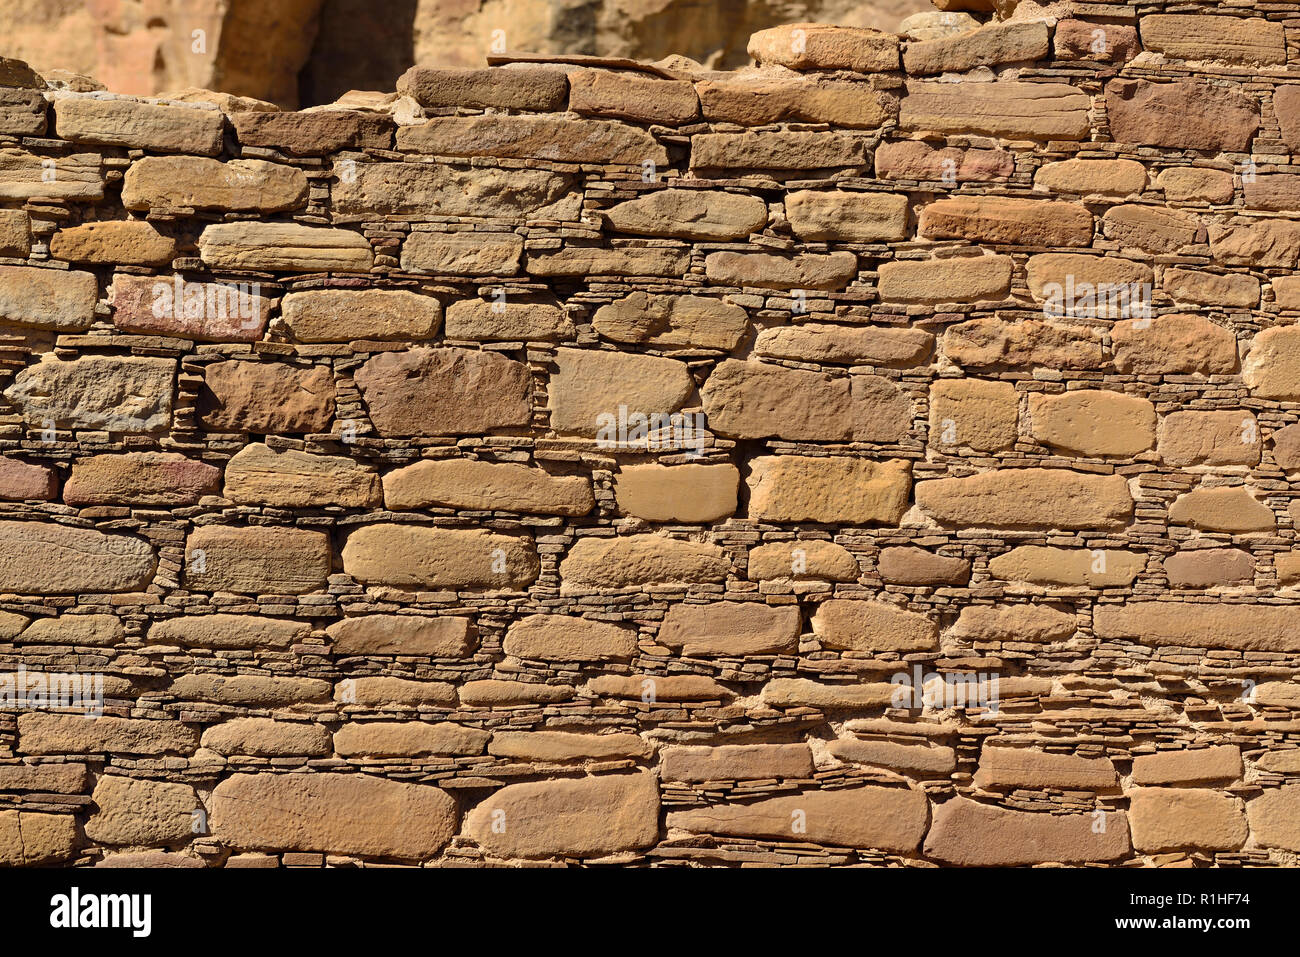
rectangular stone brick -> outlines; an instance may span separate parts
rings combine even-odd
[[[59,98],[54,105],[56,129],[59,136],[72,142],[214,156],[221,152],[225,125],[223,113],[219,110],[144,102],[130,98],[99,98],[91,95]]]

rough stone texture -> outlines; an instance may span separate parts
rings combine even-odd
[[[80,271],[66,271],[15,266],[0,266],[0,316],[4,323],[37,329],[49,329],[64,332],[84,331],[92,324],[98,294],[94,274]]]
[[[235,160],[225,163],[212,159],[189,157],[146,157],[131,165],[123,181],[122,203],[128,209],[175,208],[248,210],[266,213],[297,209],[306,203],[308,183],[305,173],[298,168],[257,160]]]
[[[74,594],[80,592],[123,592],[145,587],[152,578],[156,565],[155,551],[145,540],[129,535],[113,535],[91,529],[27,521],[2,521],[0,530],[0,591],[22,594]]]
[[[170,452],[138,452],[92,456],[78,460],[73,465],[63,490],[64,501],[70,505],[119,505],[124,504],[165,506],[194,505],[205,495],[214,494],[218,491],[221,473],[217,467]]]
[[[740,657],[750,655],[787,654],[797,650],[801,616],[795,608],[772,608],[756,602],[718,602],[705,605],[677,605],[670,611],[658,633],[658,642],[691,657],[708,656]]]
[[[1131,793],[1130,814],[1133,844],[1137,850],[1149,853],[1167,852],[1182,848],[1213,851],[1232,850],[1243,846],[1247,836],[1247,823],[1235,797],[1215,791],[1177,788],[1138,788]]]
[[[191,533],[186,542],[187,559],[185,577],[187,584],[195,590],[295,594],[312,591],[323,586],[332,565],[327,537],[319,532],[288,528],[204,526]]]
[[[420,340],[432,338],[438,333],[443,317],[442,305],[437,299],[404,291],[371,290],[365,291],[320,290],[288,294],[281,302],[281,319],[287,331],[296,341],[306,343],[346,342],[356,340]]]
[[[1130,850],[1128,818],[1124,811],[1104,812],[1107,827],[1100,834],[1092,828],[1093,814],[1055,815],[1011,810],[958,797],[934,808],[930,827],[925,842],[925,853],[942,862],[962,866],[1013,866],[1045,862],[1076,863],[1113,860],[1126,856]]]
[[[200,394],[198,408],[204,424],[214,431],[266,434],[323,432],[328,428],[335,406],[334,385],[328,368],[321,366],[297,366],[279,363],[224,361],[204,367],[204,387]]]
[[[92,840],[109,845],[151,846],[185,844],[193,837],[195,810],[201,810],[201,805],[192,787],[182,784],[131,779],[118,775],[101,777],[91,796],[98,810],[88,818],[85,828],[86,835]]]
[[[495,589],[523,587],[535,580],[538,572],[538,560],[531,540],[515,536],[496,535],[480,531],[440,529],[408,525],[381,525],[369,525],[350,534],[341,552],[343,569],[359,581],[396,585],[419,585],[436,588]]]
[[[392,510],[413,510],[435,506],[477,510],[498,510],[573,516],[585,515],[593,508],[594,500],[588,480],[581,476],[551,475],[544,470],[511,463],[494,463],[459,459],[420,462],[388,473],[383,478],[384,502]]]
[[[982,523],[991,528],[1102,528],[1122,526],[1131,516],[1133,505],[1126,483],[1119,476],[1098,476],[1058,469],[1026,469],[990,472],[967,478],[919,482],[915,490],[917,507],[936,520],[948,524],[968,525]]]

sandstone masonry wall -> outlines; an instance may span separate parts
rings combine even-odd
[[[513,58],[479,71],[411,70],[393,95],[353,94],[329,108],[281,114],[217,93],[178,104],[51,88],[16,60],[0,62],[0,863],[217,866],[550,861],[642,864],[1293,864],[1300,849],[1300,547],[1300,277],[1300,6],[1070,3],[1068,19],[996,21],[958,35],[962,18],[937,18],[926,40],[841,28],[784,26],[752,38],[758,68],[723,74],[612,61],[545,63]],[[103,714],[58,706],[74,680],[94,683]]]

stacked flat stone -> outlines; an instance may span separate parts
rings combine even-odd
[[[1286,6],[1152,3],[1075,3],[1073,19],[927,20],[913,39],[849,28],[794,24],[754,35],[748,71],[508,55],[480,71],[410,70],[392,94],[357,94],[303,113],[244,111],[235,97],[170,102],[52,89],[20,62],[0,62],[0,693],[48,674],[100,676],[102,715],[0,701],[0,863],[222,866],[551,861],[647,864],[1278,864],[1300,852],[1300,496],[1300,171],[1300,15]],[[1151,313],[1053,308],[1054,296],[1089,285],[1139,290]],[[647,420],[672,427],[651,446],[636,429]]]

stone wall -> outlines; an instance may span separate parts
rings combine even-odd
[[[636,864],[1292,864],[1300,847],[1300,555],[1293,475],[1300,465],[1300,177],[1289,164],[1300,143],[1300,8],[1268,2],[1220,16],[1092,1],[945,36],[951,17],[918,42],[864,30],[788,27],[757,34],[749,46],[762,68],[725,75],[614,62],[513,62],[474,72],[409,71],[395,96],[363,96],[311,113],[244,112],[231,96],[165,103],[49,89],[19,62],[0,62],[0,862],[251,866],[547,860]]]

